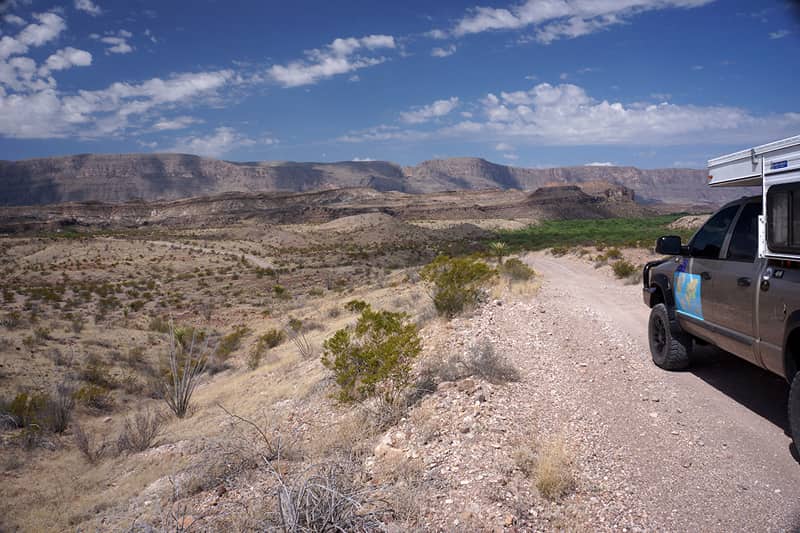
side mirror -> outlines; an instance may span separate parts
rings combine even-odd
[[[662,236],[657,239],[655,249],[656,253],[667,255],[680,255],[683,253],[683,249],[680,236],[676,236]]]

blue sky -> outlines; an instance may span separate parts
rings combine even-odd
[[[184,152],[242,161],[261,160],[330,161],[379,158],[409,165],[439,157],[478,156],[500,163],[536,167],[594,164],[700,168],[710,156],[800,133],[800,107],[797,96],[800,79],[800,28],[796,9],[784,1],[686,0],[544,0],[439,2],[305,1],[150,1],[70,0],[59,4],[34,0],[0,1],[0,159],[14,159],[91,152]]]

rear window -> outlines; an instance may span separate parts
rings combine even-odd
[[[767,239],[770,250],[777,252],[792,253],[800,253],[800,184],[784,184],[770,187],[767,194],[767,210],[768,216]]]

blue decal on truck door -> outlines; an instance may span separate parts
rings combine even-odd
[[[701,294],[701,279],[700,275],[683,272],[676,272],[674,278],[674,293],[677,311],[701,320],[703,320],[703,316]]]

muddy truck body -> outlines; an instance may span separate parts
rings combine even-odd
[[[679,236],[663,236],[656,241],[656,252],[670,257],[646,264],[643,271],[643,298],[651,310],[648,328],[649,345],[654,363],[667,370],[680,370],[690,366],[693,347],[697,343],[712,344],[786,379],[790,384],[788,407],[790,430],[796,447],[800,446],[800,136],[709,160],[709,185],[717,187],[738,186],[762,186],[762,194],[730,202],[720,209],[684,245]]]

